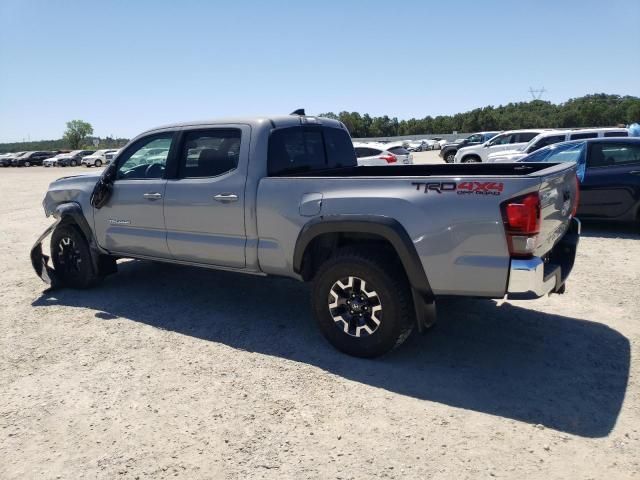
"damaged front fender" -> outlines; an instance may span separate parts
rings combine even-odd
[[[42,280],[53,288],[57,287],[59,284],[55,270],[49,264],[50,257],[44,254],[42,250],[42,243],[45,238],[50,235],[62,220],[60,216],[56,221],[47,228],[40,236],[31,249],[30,256],[32,265],[37,274]]]

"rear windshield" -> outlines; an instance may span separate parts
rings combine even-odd
[[[393,147],[388,149],[388,151],[396,155],[409,155],[409,151],[406,149],[402,147],[398,146],[399,147]]]
[[[329,168],[357,166],[357,160],[351,139],[346,131],[338,128],[301,126],[279,129],[272,131],[269,142],[268,157],[268,176],[275,176],[286,174],[300,173]]]

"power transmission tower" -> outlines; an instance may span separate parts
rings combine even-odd
[[[535,89],[532,87],[529,88],[529,93],[531,94],[532,98],[532,100],[540,100],[542,96],[546,91],[544,87],[543,87],[539,89]]]

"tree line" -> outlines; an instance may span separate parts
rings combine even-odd
[[[405,135],[450,133],[454,131],[466,132],[519,129],[526,128],[561,128],[618,126],[640,121],[640,97],[602,94],[593,94],[577,98],[558,104],[540,100],[512,103],[496,107],[489,106],[453,115],[429,116],[419,119],[400,120],[388,116],[374,117],[356,112],[324,113],[319,115],[342,121],[354,138],[395,136]]]

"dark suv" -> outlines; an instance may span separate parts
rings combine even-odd
[[[32,151],[34,152],[29,152],[19,157],[14,158],[12,162],[13,166],[22,167],[20,166],[28,167],[34,165],[42,165],[44,160],[52,157],[56,155],[56,152],[46,151]]]
[[[484,143],[492,138],[500,132],[481,132],[473,134],[459,142],[446,143],[441,149],[439,153],[440,157],[444,159],[448,163],[453,163],[456,154],[459,149],[465,147]]]

